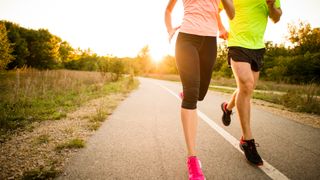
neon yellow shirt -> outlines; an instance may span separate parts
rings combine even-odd
[[[234,5],[235,9],[235,16],[233,20],[229,20],[230,30],[229,29],[228,47],[235,46],[242,47],[250,49],[260,49],[265,47],[264,42],[264,35],[266,28],[268,20],[268,16],[269,12],[266,0],[233,0]],[[275,7],[278,8],[280,7],[280,0],[275,0]]]

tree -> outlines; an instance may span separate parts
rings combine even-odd
[[[51,34],[50,34],[49,30],[41,29],[37,31],[33,30],[30,30],[28,34],[27,34],[28,48],[30,52],[30,56],[27,59],[27,65],[40,69],[51,69],[56,67],[62,61],[59,61],[59,45],[61,41],[61,39]]]
[[[217,51],[217,56],[216,61],[213,68],[215,70],[213,71],[218,71],[222,68],[223,64],[227,63],[227,56],[228,52],[226,44],[222,44],[224,45],[219,45]]]
[[[136,72],[134,73],[141,74],[146,74],[151,72],[154,68],[154,67],[151,61],[150,51],[149,46],[146,46],[142,48],[138,54],[138,56],[136,58],[136,69],[135,67]]]
[[[75,56],[74,49],[72,47],[68,42],[64,41],[60,43],[59,50],[59,54],[62,62],[66,62],[70,61],[75,58]]]
[[[12,55],[16,58],[8,64],[8,69],[20,68],[24,66],[25,66],[27,57],[31,54],[30,53],[28,49],[28,43],[25,38],[26,33],[27,35],[28,30],[19,26],[19,25],[7,21],[3,22],[5,23],[8,33],[8,38],[12,45],[13,50]]]
[[[109,61],[109,65],[110,69],[109,69],[112,74],[112,80],[115,81],[119,80],[119,79],[122,75],[124,72],[124,64],[121,59],[115,58]]]
[[[4,23],[0,22],[0,70],[2,70],[6,69],[8,63],[14,59],[15,58],[11,55],[12,49],[9,42],[7,35],[7,31],[5,26]]]
[[[263,79],[274,80],[278,81],[281,80],[281,76],[283,71],[287,68],[284,65],[283,67],[284,59],[283,57],[289,56],[292,54],[292,50],[290,48],[286,48],[284,44],[277,45],[279,44],[274,44],[270,41],[265,44],[266,48],[266,52],[263,60],[264,64],[260,72],[260,77]]]
[[[158,67],[158,69],[159,73],[170,74],[178,74],[178,71],[176,63],[175,57],[168,55],[163,58],[163,59],[160,63]]]
[[[232,71],[230,67],[229,69],[228,60],[227,61],[228,56],[227,45],[225,44],[223,44],[218,46],[217,54],[217,58],[213,68],[213,72],[212,77],[215,78],[217,77],[215,76],[230,77],[232,76]]]
[[[292,24],[288,24],[289,34],[288,40],[295,46],[296,52],[298,54],[304,54],[307,52],[314,53],[319,52],[320,46],[320,28],[312,28],[310,24],[310,23],[300,21],[298,25]]]

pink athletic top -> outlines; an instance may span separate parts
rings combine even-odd
[[[217,18],[219,10],[219,6],[220,0],[183,0],[184,10],[184,17],[180,28],[180,32],[181,32],[203,36],[217,36],[218,28]]]

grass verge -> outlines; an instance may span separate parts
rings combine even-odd
[[[34,121],[53,120],[57,120],[66,117],[67,113],[74,110],[87,101],[104,96],[108,94],[118,92],[123,88],[127,91],[130,91],[134,85],[134,81],[133,78],[123,78],[113,83],[111,79],[108,75],[103,75],[98,72],[90,72],[63,70],[42,71],[31,69],[26,69],[24,70],[18,70],[0,74],[0,135],[7,133],[9,131],[24,127]]]
[[[320,101],[319,96],[316,95],[319,90],[315,85],[311,84],[312,85],[307,85],[303,88],[305,88],[304,93],[308,93],[303,95],[297,91],[289,91],[284,94],[279,94],[254,92],[253,97],[254,99],[258,99],[273,103],[282,105],[287,108],[293,111],[300,112],[305,112],[307,113],[320,115]],[[229,89],[217,88],[209,88],[212,90],[225,93],[231,94],[235,91]]]
[[[96,81],[82,86],[84,89],[95,87],[90,92],[78,95],[77,98],[83,98],[80,104],[74,106],[65,112],[65,117],[58,120],[48,119],[32,120],[28,120],[23,128],[16,129],[9,134],[7,134],[9,138],[4,139],[0,145],[0,152],[4,152],[0,156],[0,164],[3,167],[0,172],[0,179],[53,179],[64,171],[63,170],[67,160],[78,151],[78,148],[84,147],[87,139],[94,134],[93,130],[97,130],[102,123],[107,118],[122,100],[126,98],[129,92],[138,86],[138,81],[131,77],[124,77],[115,82],[106,80],[105,82],[99,83],[101,79],[107,77],[101,77],[99,73],[76,72],[68,71],[69,75],[84,76],[88,76],[97,77]],[[87,83],[93,80],[88,77]],[[64,92],[62,88],[56,92]],[[7,78],[5,82],[9,83]],[[83,84],[86,82],[80,80]],[[72,101],[68,102],[72,105]],[[13,129],[5,129],[9,131]],[[12,99],[7,97],[7,100]],[[0,81],[4,81],[2,78]],[[78,86],[74,86],[76,89]]]
[[[52,167],[48,168],[42,167],[43,168],[39,168],[29,171],[23,173],[23,177],[20,179],[27,180],[40,180],[49,179],[53,179],[61,172],[57,170]]]
[[[320,86],[315,84],[296,85],[267,81],[259,80],[258,84],[256,88],[258,90],[268,91],[271,93],[254,92],[253,98],[262,100],[273,103],[282,105],[289,109],[293,111],[310,113],[320,115]],[[211,85],[220,86],[232,87],[236,87],[236,83],[234,79],[222,78],[215,78],[211,80]],[[180,81],[179,75],[152,74],[144,76],[146,77],[164,80],[175,81]],[[211,90],[227,93],[233,93],[233,90],[221,87],[220,88],[214,87],[210,87]],[[283,94],[272,93],[273,91],[283,92]]]
[[[77,139],[68,140],[70,141],[57,145],[55,149],[56,151],[60,151],[64,149],[77,149],[85,147],[85,141],[81,139],[75,138]]]

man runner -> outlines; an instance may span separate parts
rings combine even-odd
[[[258,166],[264,164],[256,149],[256,145],[252,133],[250,123],[250,106],[251,96],[256,86],[259,76],[259,72],[263,64],[263,58],[265,50],[264,39],[263,40],[269,16],[275,24],[280,20],[282,13],[280,6],[280,0],[234,0],[235,14],[234,19],[229,20],[230,28],[228,43],[228,63],[231,67],[237,83],[237,88],[230,99],[229,103],[224,102],[220,105],[223,112],[222,119],[224,125],[227,126],[231,123],[231,116],[233,107],[236,106],[242,129],[242,136],[240,140],[240,148],[243,150],[248,161]]]

